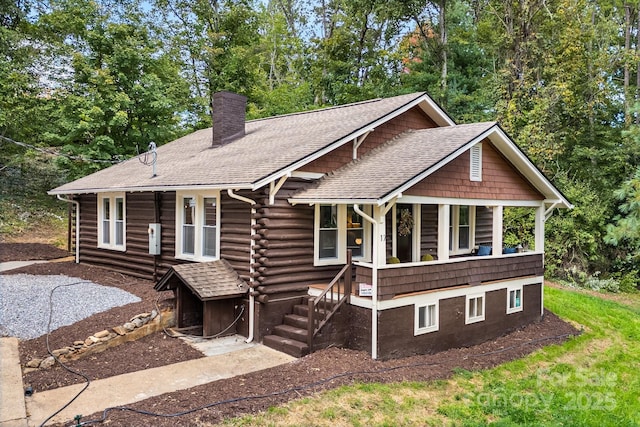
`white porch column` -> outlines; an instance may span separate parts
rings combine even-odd
[[[438,204],[438,247],[437,252],[438,260],[449,260],[449,244],[450,236],[449,238],[450,216],[450,205],[446,204]]]
[[[386,247],[386,242],[383,237],[386,229],[385,224],[385,218],[384,209],[375,205],[373,207],[373,217],[375,221],[373,225],[373,233],[375,241],[372,257],[373,258],[372,275],[372,306],[371,329],[371,351],[372,359],[377,359],[378,331],[378,266],[386,263],[385,257]]]
[[[544,245],[545,229],[544,225],[545,221],[545,208],[544,203],[540,203],[542,204],[536,209],[535,220],[535,248],[536,252],[544,252]]]
[[[502,256],[503,238],[503,206],[492,206],[492,217],[493,221],[492,232],[492,256]]]

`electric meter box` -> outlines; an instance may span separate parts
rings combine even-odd
[[[154,255],[161,255],[161,223],[150,223],[148,228],[149,240],[149,254]]]

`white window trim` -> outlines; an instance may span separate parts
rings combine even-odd
[[[486,293],[477,293],[473,294],[466,295],[465,310],[465,324],[470,324],[483,321],[485,320],[486,306]],[[469,307],[471,300],[475,300],[480,297],[482,298],[482,315],[479,316],[469,317]]]
[[[509,286],[507,289],[506,314],[510,314],[523,311],[523,288],[522,284],[517,286]],[[517,307],[510,308],[510,293],[515,291],[519,291],[520,293],[520,305]]]
[[[320,258],[320,248],[319,244],[320,240],[320,208],[321,204],[316,204],[314,212],[314,266],[346,264],[347,244],[347,205],[337,205],[337,232],[338,230],[337,243],[338,247],[337,252],[337,257],[329,258]],[[370,262],[371,246],[371,228],[366,220],[363,219],[363,257],[353,257],[353,260],[358,261]],[[366,205],[360,208],[366,213],[370,215],[371,207]]]
[[[176,191],[176,198],[175,238],[175,259],[194,261],[207,261],[218,260],[220,257],[220,222],[221,208],[220,195],[219,191],[194,192],[192,191]],[[203,217],[202,208],[205,198],[210,198],[215,196],[217,205],[216,214],[216,248],[217,254],[213,257],[202,255],[203,223]],[[194,220],[194,254],[186,254],[182,252],[183,215],[182,202],[185,197],[193,197],[196,201],[196,206]]]
[[[124,192],[115,192],[111,193],[98,193],[97,198],[97,208],[98,218],[97,227],[98,231],[97,238],[98,238],[97,245],[98,248],[120,251],[126,251],[126,226],[127,222],[126,207],[126,196]],[[116,214],[117,212],[116,199],[122,198],[123,202],[123,243],[120,245],[115,244],[116,238]],[[103,205],[103,199],[109,199],[109,208],[110,212],[109,219],[110,224],[109,229],[109,244],[104,243],[103,235],[104,231],[103,222],[104,218]]]
[[[470,254],[475,246],[476,211],[476,205],[451,205],[450,209],[453,216],[453,221],[449,224],[452,230],[454,247],[449,252],[450,255],[455,255]],[[469,248],[465,248],[461,249],[458,247],[459,243],[459,210],[460,206],[469,206]]]
[[[414,336],[437,331],[439,330],[439,300],[434,300],[424,303],[414,304]],[[426,314],[428,317],[428,307],[433,306],[435,307],[435,324],[430,326],[423,327],[421,328],[419,324],[419,313],[421,308],[424,308],[426,310]]]
[[[469,149],[470,155],[470,180],[479,182],[482,181],[482,143],[478,143],[473,146]]]

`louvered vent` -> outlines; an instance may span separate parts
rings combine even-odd
[[[470,181],[482,181],[482,144],[478,143],[470,149]]]

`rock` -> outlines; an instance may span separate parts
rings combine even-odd
[[[79,341],[74,341],[74,346],[82,346],[84,345],[84,341],[78,340]]]
[[[150,316],[150,320],[152,320],[156,318],[158,314],[157,310],[153,309]]]
[[[39,367],[43,360],[44,359],[37,358],[33,358],[35,359],[32,359],[26,363],[26,367],[31,368],[37,368]]]
[[[69,353],[69,352],[68,348],[64,348],[60,349],[57,349],[52,351],[53,356],[55,357],[59,357],[65,354]]]
[[[54,357],[50,356],[49,356],[41,362],[39,368],[42,369],[47,369],[55,365],[55,361]]]
[[[135,324],[131,322],[128,322],[123,325],[124,329],[125,329],[130,332],[131,331],[132,331],[136,328]]]
[[[103,338],[108,336],[109,335],[109,331],[107,330],[103,330],[94,334],[95,337],[98,338]]]
[[[126,334],[127,332],[127,330],[122,326],[117,326],[113,328],[113,331],[117,333],[117,334],[121,336]]]
[[[94,336],[91,336],[87,338],[84,343],[86,346],[90,346],[100,341],[100,339],[99,339]]]
[[[130,319],[130,322],[134,322],[135,319],[146,318],[144,317],[149,317],[152,315],[149,313],[142,313],[135,316]]]
[[[142,318],[137,318],[132,321],[132,322],[136,327],[140,327],[145,323],[140,319]]]

